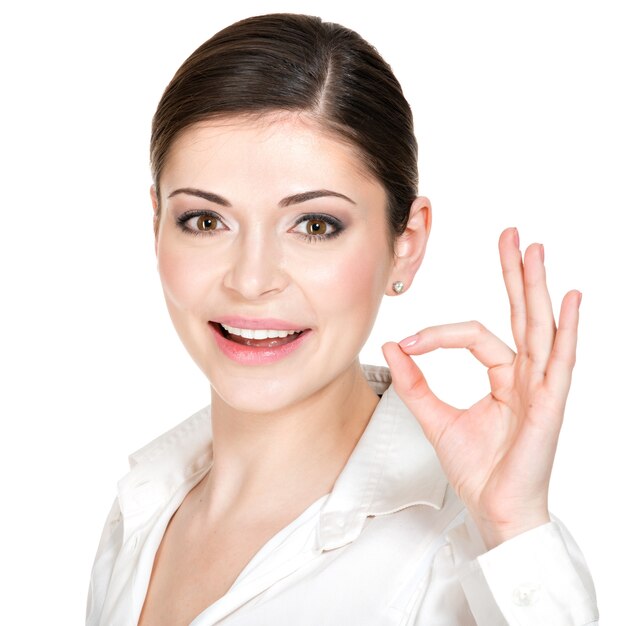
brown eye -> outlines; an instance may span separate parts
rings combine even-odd
[[[197,226],[198,230],[203,231],[208,231],[215,230],[217,226],[218,220],[214,216],[208,215],[202,215],[197,218]]]
[[[294,228],[290,232],[298,233],[307,242],[325,241],[333,238],[341,233],[345,228],[341,222],[336,218],[330,215],[318,214],[307,214],[300,217]]]
[[[307,234],[316,235],[322,235],[326,233],[327,229],[327,223],[321,220],[315,219],[311,219],[306,221],[306,230]]]

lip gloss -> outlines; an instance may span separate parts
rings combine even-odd
[[[262,365],[272,363],[281,360],[299,348],[306,340],[310,334],[310,329],[304,330],[296,339],[285,344],[273,347],[263,346],[258,347],[245,345],[228,340],[214,324],[208,323],[209,326],[214,336],[218,347],[225,355],[235,362],[246,365]]]

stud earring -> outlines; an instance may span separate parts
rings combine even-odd
[[[392,285],[393,290],[396,294],[400,294],[404,289],[404,285],[402,281],[395,281]]]

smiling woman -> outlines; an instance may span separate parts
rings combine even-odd
[[[417,147],[410,108],[392,71],[374,48],[351,30],[307,15],[274,14],[247,18],[217,33],[190,56],[167,87],[153,119],[152,149],[155,248],[166,305],[182,343],[210,383],[211,404],[131,456],[131,471],[122,479],[94,563],[87,612],[87,625],[332,624],[529,624],[591,624],[597,619],[593,584],[582,555],[566,528],[547,511],[548,483],[575,357],[580,292],[572,291],[564,296],[557,328],[546,286],[542,246],[533,243],[522,257],[516,228],[504,230],[499,243],[516,352],[475,321],[435,326],[382,348],[390,368],[361,365],[359,354],[370,333],[383,296],[397,297],[409,288],[424,256],[431,225],[431,202],[417,194]],[[465,411],[453,408],[434,396],[410,356],[442,348],[468,348],[489,370],[491,393]]]
[[[221,400],[241,411],[258,412],[283,411],[313,395],[320,388],[338,389],[357,380],[365,397],[374,395],[358,372],[358,354],[370,333],[381,298],[389,286],[394,254],[388,243],[384,187],[374,178],[364,179],[359,172],[359,161],[352,149],[320,132],[304,114],[290,113],[269,116],[260,123],[246,119],[198,123],[185,130],[172,145],[158,185],[165,202],[153,197],[158,223],[156,246],[159,267],[168,308],[179,336]],[[253,332],[299,331],[279,341],[258,343]],[[420,199],[414,206],[423,210],[425,202]],[[246,343],[234,338],[248,335]],[[427,217],[422,219],[421,228],[425,230]],[[416,247],[413,259],[422,254]],[[268,368],[250,368],[253,363]],[[426,242],[424,234],[415,241]]]

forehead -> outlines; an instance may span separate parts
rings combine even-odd
[[[320,126],[316,121],[305,115],[296,113],[282,113],[259,116],[237,116],[200,122],[186,128],[174,141],[168,153],[160,182],[164,193],[168,187],[218,185],[229,191],[234,189],[273,193],[297,192],[306,189],[328,188],[352,196],[356,195],[374,201],[384,202],[385,194],[383,187],[367,170],[361,157],[353,145]]]

